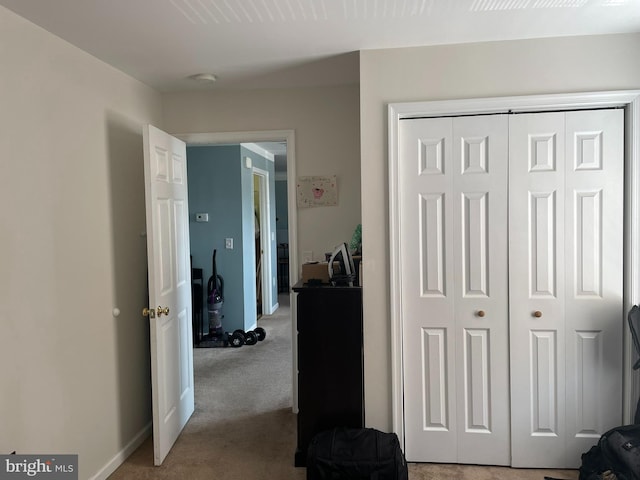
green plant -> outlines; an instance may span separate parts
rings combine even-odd
[[[361,224],[358,224],[353,234],[351,241],[349,245],[350,248],[353,253],[360,253],[361,249],[362,241],[362,228]]]

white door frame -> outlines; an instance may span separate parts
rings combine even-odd
[[[271,208],[269,200],[270,193],[269,182],[269,173],[265,170],[259,168],[253,167],[252,172],[252,176],[257,176],[260,186],[259,194],[260,214],[260,247],[262,251],[261,285],[262,309],[262,313],[266,315],[272,314],[274,310],[274,304],[272,296],[273,287],[271,261],[271,235],[270,210]]]
[[[298,254],[298,234],[296,192],[296,179],[295,134],[294,130],[266,130],[259,131],[219,132],[172,134],[183,141],[189,146],[198,146],[261,142],[286,141],[287,149],[287,190],[288,218],[289,268],[289,279],[298,278],[299,273]],[[292,381],[293,411],[297,413],[297,347],[296,314],[296,296],[290,290],[289,294],[292,319]]]
[[[552,111],[619,107],[625,107],[625,222],[624,323],[623,419],[625,423],[631,423],[637,399],[640,392],[640,379],[632,371],[633,348],[626,321],[626,314],[632,306],[640,301],[640,90],[626,91],[595,92],[572,94],[560,94],[419,102],[393,103],[388,105],[389,193],[390,268],[391,348],[392,378],[392,425],[404,448],[404,424],[402,352],[402,321],[400,259],[400,217],[398,191],[399,187],[398,164],[398,139],[400,120],[409,118],[498,113]]]

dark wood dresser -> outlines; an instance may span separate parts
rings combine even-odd
[[[292,288],[297,294],[298,368],[298,407],[297,423],[298,441],[295,456],[295,466],[306,466],[307,446],[317,433],[337,426],[360,428],[364,426],[363,339],[362,288],[358,287],[319,285],[305,285],[298,283]]]

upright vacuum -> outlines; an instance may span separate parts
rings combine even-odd
[[[239,347],[245,345],[253,345],[262,340],[266,337],[266,332],[263,328],[258,327],[254,330],[246,332],[239,328],[232,333],[224,332],[222,322],[222,308],[224,301],[224,281],[222,276],[217,273],[216,258],[216,251],[214,248],[212,263],[212,274],[208,281],[207,292],[208,332],[196,346],[200,348],[221,347]]]
[[[222,308],[224,301],[223,295],[224,285],[223,277],[217,273],[216,260],[216,251],[214,248],[212,263],[212,276],[208,279],[207,294],[207,306],[209,329],[209,338],[217,338],[222,339],[224,334],[222,326]]]

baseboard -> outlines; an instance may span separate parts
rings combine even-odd
[[[139,432],[135,435],[133,439],[104,466],[93,476],[89,480],[106,480],[142,443],[152,434],[152,423],[150,422]]]
[[[257,329],[257,323],[252,324],[248,329],[247,327],[245,331],[250,331],[255,329],[256,327]]]

